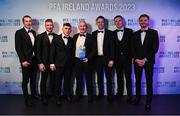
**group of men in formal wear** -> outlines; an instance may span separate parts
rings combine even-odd
[[[158,52],[159,42],[158,32],[148,27],[149,25],[149,16],[146,14],[142,14],[139,18],[140,29],[134,33],[132,29],[125,27],[125,21],[123,17],[119,15],[114,17],[114,23],[117,30],[111,31],[106,28],[106,19],[102,16],[98,16],[96,19],[97,30],[93,31],[92,34],[87,32],[88,26],[84,20],[80,20],[78,26],[79,33],[75,34],[72,38],[70,36],[72,28],[70,23],[63,23],[62,32],[59,36],[53,32],[54,25],[52,19],[45,19],[45,32],[38,35],[32,29],[32,18],[26,14],[22,19],[24,27],[16,31],[15,36],[15,48],[19,57],[20,62],[22,69],[22,88],[26,106],[32,106],[32,99],[37,98],[37,93],[35,85],[37,69],[41,72],[40,91],[42,103],[48,106],[47,87],[47,80],[50,79],[50,82],[52,93],[56,99],[56,105],[62,105],[62,95],[67,101],[78,102],[84,94],[84,83],[86,83],[88,103],[92,103],[96,95],[99,100],[103,98],[105,94],[104,81],[104,77],[106,77],[107,97],[108,102],[112,103],[114,96],[113,85],[114,69],[116,70],[117,78],[117,90],[116,97],[121,98],[124,93],[124,76],[126,81],[127,97],[127,103],[139,104],[141,99],[141,84],[142,70],[145,69],[147,92],[145,110],[150,112],[151,108],[151,104],[153,93],[153,66],[155,62],[155,54]],[[134,64],[134,68],[136,84],[136,96],[133,100],[132,93],[132,81],[131,76],[132,68],[132,64]],[[95,75],[93,74],[97,74],[97,86],[98,92],[95,91],[94,87]],[[28,83],[30,79],[30,83],[31,97],[28,92]],[[75,93],[73,87],[74,81],[73,77],[75,77],[76,82]]]

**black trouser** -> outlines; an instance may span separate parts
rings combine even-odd
[[[33,57],[31,63],[30,61],[30,65],[27,67],[22,67],[22,66],[21,64],[22,70],[22,86],[23,94],[25,99],[28,99],[28,94],[29,96],[28,89],[28,83],[30,79],[30,88],[31,94],[32,96],[36,94],[37,94],[36,89],[36,80],[37,70],[37,66],[36,62],[35,57]]]
[[[128,97],[132,97],[132,81],[131,77],[132,67],[132,60],[130,59],[128,59],[122,56],[123,57],[119,57],[118,60],[115,61],[117,77],[117,94],[119,95],[123,95],[124,91],[124,77],[125,75],[126,85],[127,93]]]
[[[54,72],[52,72],[47,66],[46,69],[44,72],[41,72],[41,76],[40,89],[41,94],[42,98],[47,97],[47,82],[49,76],[50,80],[56,77],[54,77]],[[54,87],[54,84],[53,85]]]
[[[112,82],[113,78],[112,80],[113,74],[113,68],[109,68],[107,63],[105,63],[103,56],[98,56],[96,60],[96,65],[97,79],[98,83],[99,95],[102,96],[104,95],[104,71],[105,69],[105,73],[107,82],[107,95],[111,96],[112,94]]]
[[[75,58],[75,75],[77,83],[76,93],[76,97],[77,95],[78,97],[83,95],[83,74],[85,74],[86,80],[87,89],[88,97],[92,97],[93,95],[93,85],[92,72],[92,68],[88,65],[90,64],[84,63],[80,60],[81,59]]]
[[[141,95],[141,85],[142,71],[144,67],[145,71],[146,81],[147,92],[147,96],[146,101],[147,103],[151,103],[152,99],[153,91],[153,85],[152,87],[153,81],[153,68],[154,64],[152,63],[148,63],[147,61],[143,67],[139,67],[135,62],[134,68],[135,70],[136,86],[136,98],[139,99],[140,99]]]
[[[61,97],[62,89],[62,81],[64,77],[64,95],[66,96],[70,96],[72,87],[72,81],[71,79],[72,75],[71,77],[72,72],[72,68],[70,67],[55,67],[57,68],[56,71],[55,77],[56,79],[56,88],[55,86],[56,90],[55,88],[56,97],[59,98]]]

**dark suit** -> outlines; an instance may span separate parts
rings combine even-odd
[[[159,41],[158,32],[155,30],[148,28],[143,44],[141,42],[141,31],[139,30],[134,33],[133,40],[133,52],[134,62],[137,59],[142,59],[146,58],[147,60],[144,66],[142,67],[138,66],[137,63],[134,63],[135,74],[136,80],[136,98],[139,99],[140,99],[141,95],[141,82],[142,70],[144,67],[145,71],[146,78],[147,90],[147,97],[146,101],[147,103],[151,103],[151,101],[153,93],[153,85],[152,87],[153,79],[153,67],[155,63],[155,54],[157,53],[159,46]]]
[[[52,90],[50,91],[53,91],[54,87],[54,83],[52,82],[55,82],[54,75],[52,71],[50,69],[49,57],[50,53],[50,48],[51,44],[49,38],[47,34],[47,32],[44,32],[42,33],[37,36],[36,43],[36,53],[37,63],[40,64],[44,64],[45,68],[45,71],[43,72],[41,72],[41,76],[42,74],[41,79],[40,86],[41,96],[44,97],[42,98],[47,97],[47,91],[46,93],[47,88],[46,87],[47,83],[48,75],[50,75],[51,88]],[[58,36],[54,33],[52,34],[53,38],[54,38]]]
[[[93,37],[95,38],[96,48],[96,68],[98,84],[99,94],[99,96],[104,96],[104,83],[103,68],[105,68],[105,72],[107,81],[107,94],[110,98],[112,95],[112,75],[113,71],[111,67],[110,69],[108,66],[109,61],[112,60],[114,61],[114,44],[113,35],[111,31],[106,29],[105,30],[105,31],[103,43],[103,56],[98,56],[98,45],[97,41],[98,30],[97,30],[93,32],[92,33]]]
[[[85,58],[88,58],[88,62],[86,63],[85,63],[79,59],[80,58],[75,57],[75,52],[77,48],[76,49],[76,44],[79,34],[80,33],[76,34],[75,34],[73,38],[74,43],[73,46],[74,44],[73,50],[74,64],[76,80],[77,80],[77,84],[76,93],[77,97],[79,97],[83,95],[82,88],[83,90],[83,73],[85,73],[86,79],[87,91],[88,95],[88,99],[91,99],[93,95],[93,82],[92,75],[93,65],[92,65],[94,61],[95,51],[96,53],[95,48],[95,44],[94,39],[91,34],[89,34],[87,33],[85,40],[84,46],[86,47],[86,51]]]
[[[62,34],[57,37],[59,38],[54,38],[52,42],[50,56],[50,64],[55,64],[56,68],[55,74],[56,82],[56,97],[59,99],[61,95],[61,90],[62,80],[64,76],[64,92],[65,96],[70,96],[71,92],[72,84],[71,86],[71,81],[72,65],[72,52],[73,44],[72,39],[71,37],[67,38],[68,40],[67,44],[66,46],[63,40],[62,35]]]
[[[117,91],[117,95],[122,96],[124,92],[124,75],[125,73],[126,85],[128,97],[132,97],[132,82],[131,78],[132,64],[132,54],[131,41],[133,33],[132,29],[126,28],[124,28],[123,33],[122,39],[120,41],[118,38],[118,30],[113,31],[114,38],[115,44],[115,65],[117,76],[117,87],[118,85]]]
[[[27,98],[28,100],[28,83],[30,78],[30,86],[31,94],[33,97],[36,93],[36,78],[37,68],[35,56],[33,55],[35,52],[34,47],[36,43],[35,43],[33,47],[29,34],[28,36],[28,32],[24,29],[26,28],[22,28],[22,29],[16,31],[15,36],[15,47],[17,54],[18,54],[21,65],[22,71],[22,84],[23,94],[26,100]],[[31,64],[27,67],[23,67],[22,65],[22,62],[25,62],[23,61],[27,61]],[[32,35],[33,34],[35,39],[36,39],[36,35],[35,31],[32,31]]]

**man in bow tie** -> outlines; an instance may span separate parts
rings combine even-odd
[[[52,40],[58,37],[57,34],[53,33],[54,24],[52,19],[46,19],[45,22],[45,27],[46,31],[42,33],[37,36],[36,45],[36,54],[38,66],[41,73],[40,89],[42,101],[43,105],[48,105],[47,90],[47,86],[46,88],[48,78],[49,76],[50,84],[51,87],[50,87],[52,94],[53,94],[55,83],[54,75],[53,71],[50,70],[50,63],[49,59],[50,55],[50,48],[52,44]]]
[[[107,29],[105,29],[105,18],[102,16],[98,16],[96,19],[96,23],[98,28],[99,29],[93,32],[92,33],[92,34],[95,40],[96,46],[96,60],[95,64],[97,75],[97,80],[99,93],[98,96],[99,99],[103,98],[104,94],[104,70],[105,68],[105,73],[107,81],[107,97],[109,102],[112,102],[112,93],[113,95],[112,86],[112,80],[114,60],[114,44],[113,35],[111,31]]]
[[[35,41],[36,39],[36,34],[34,30],[32,30],[32,19],[30,16],[26,15],[22,18],[22,19],[24,27],[16,31],[15,36],[15,48],[17,53],[19,57],[20,62],[22,70],[22,87],[23,93],[25,100],[25,105],[30,106],[32,106],[32,103],[30,98],[35,98],[37,97],[36,94],[37,94],[36,89],[36,78],[37,68],[35,54],[35,47],[34,47],[36,43]],[[30,96],[29,98],[28,87],[28,83],[30,79],[30,83],[31,97]],[[29,30],[31,31],[28,31]]]
[[[142,14],[139,18],[139,22],[141,29],[135,32],[132,39],[133,41],[133,46],[132,51],[133,49],[134,66],[136,83],[136,99],[134,100],[134,104],[139,104],[139,103],[141,99],[141,81],[143,68],[145,70],[146,84],[146,102],[145,109],[146,111],[150,111],[151,109],[151,104],[153,93],[153,70],[155,62],[155,56],[158,50],[159,46],[159,41],[158,32],[155,30],[148,27],[149,25],[149,16],[146,14]]]
[[[114,17],[114,23],[117,29],[113,31],[114,38],[115,44],[115,65],[117,76],[117,92],[116,96],[120,98],[121,97],[123,96],[124,90],[124,76],[126,81],[127,94],[128,98],[127,97],[127,102],[130,103],[132,102],[132,82],[131,78],[132,66],[132,50],[131,45],[132,39],[131,41],[133,34],[133,30],[125,27],[125,21],[123,17],[119,15],[118,15]]]
[[[87,31],[87,23],[83,20],[82,19],[79,23],[78,27],[79,29],[79,33],[75,34],[73,38],[74,44],[73,51],[74,63],[75,73],[77,85],[76,92],[76,96],[74,99],[74,101],[79,101],[83,94],[83,73],[85,73],[85,76],[87,88],[88,103],[92,103],[93,101],[93,83],[92,72],[94,67],[93,67],[92,63],[94,62],[95,50],[95,44],[94,39],[91,34],[90,35]],[[84,54],[82,58],[81,53],[82,52],[85,52],[82,54]],[[85,50],[81,51],[82,49],[80,48],[85,48],[83,49]]]
[[[51,48],[50,53],[50,67],[52,71],[55,71],[55,77],[56,81],[55,85],[56,85],[55,89],[56,99],[56,103],[58,106],[62,104],[62,98],[61,94],[62,86],[62,81],[64,78],[64,94],[65,98],[69,103],[71,100],[71,93],[72,87],[71,82],[72,64],[72,52],[73,44],[72,37],[70,37],[71,30],[71,26],[70,23],[64,23],[62,29],[62,34],[59,35],[58,38],[53,39]]]

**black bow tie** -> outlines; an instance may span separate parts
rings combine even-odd
[[[53,33],[48,33],[48,36],[53,35]]]
[[[141,32],[147,32],[149,30],[141,30]]]
[[[103,33],[103,31],[98,31],[98,33]]]
[[[80,34],[80,38],[81,36],[85,37],[85,35],[84,34]]]
[[[34,30],[30,29],[29,28],[28,33],[32,33],[33,31]]]
[[[117,32],[123,32],[125,30],[117,30]]]
[[[63,37],[64,39],[68,39],[68,37],[66,36]]]

